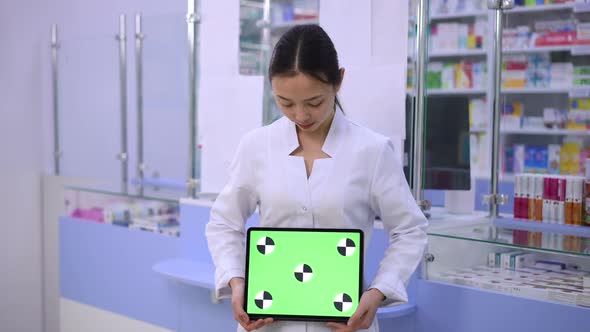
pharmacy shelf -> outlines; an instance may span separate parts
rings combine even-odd
[[[571,54],[574,56],[579,56],[590,55],[590,45],[575,45],[577,46],[572,46],[571,50]]]
[[[503,94],[569,94],[572,89],[568,88],[503,88],[502,91]]]
[[[431,15],[430,20],[434,21],[435,20],[459,19],[463,18],[480,17],[487,16],[489,12],[486,10],[482,10],[480,11],[466,12],[456,13],[438,14],[436,13]]]
[[[555,52],[568,52],[575,56],[581,56],[590,55],[590,45],[559,45],[557,46],[548,46],[532,47],[511,49],[507,49],[503,50],[503,54],[527,54],[532,53]]]
[[[503,50],[504,55],[505,54],[516,54],[531,53],[554,52],[571,52],[572,48],[571,46],[565,45],[560,45],[558,46],[535,47],[508,49]]]
[[[526,241],[513,231],[522,231],[541,232],[546,235],[551,236],[571,236],[581,238],[590,238],[590,227],[559,224],[553,224],[538,222],[526,221],[509,217],[499,217],[497,218],[491,218],[487,221],[472,225],[465,225],[451,226],[434,230],[429,230],[428,235],[436,237],[463,240],[484,243],[505,247],[532,250],[540,252],[567,254],[576,256],[589,257],[590,253],[585,251],[581,248],[556,247],[549,241],[545,241],[539,245],[533,242]]]
[[[488,92],[484,89],[428,89],[427,92],[428,95],[436,96],[453,95],[484,95]]]
[[[494,220],[494,225],[501,228],[509,229],[522,230],[536,232],[541,232],[555,234],[574,236],[588,238],[590,238],[590,227],[569,225],[565,224],[559,224],[539,222],[534,222],[529,220],[514,218],[498,218]],[[581,254],[590,256],[590,253],[579,253]]]
[[[540,128],[536,129],[526,128],[519,129],[502,129],[501,132],[504,135],[522,135],[545,136],[590,136],[590,130],[576,130],[556,129],[552,129]]]
[[[504,95],[527,95],[525,94],[535,95],[539,94],[546,95],[558,95],[560,94],[567,95],[571,98],[586,98],[590,97],[590,87],[571,87],[569,88],[566,87],[562,88],[505,88],[501,90]]]
[[[569,93],[568,93],[570,98],[586,98],[590,97],[590,86],[586,87],[575,87],[570,89]]]
[[[573,12],[576,13],[589,13],[590,11],[590,3],[586,2],[588,3],[578,3],[574,5]]]
[[[316,19],[307,19],[303,20],[298,20],[290,21],[275,23],[272,24],[272,28],[275,29],[287,29],[293,27],[297,25],[312,24],[318,24],[320,20]]]
[[[563,11],[570,10],[574,9],[574,3],[566,3],[564,4],[553,4],[547,5],[525,6],[518,6],[510,10],[503,11],[505,12],[503,13],[510,14],[535,12]]]
[[[445,51],[433,52],[429,54],[430,59],[431,58],[455,57],[480,56],[486,56],[488,52],[484,49],[467,49],[465,50],[455,50]]]

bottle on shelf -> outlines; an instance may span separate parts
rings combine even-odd
[[[527,182],[528,186],[527,187],[527,193],[526,191],[527,197],[528,219],[532,221],[536,219],[535,214],[535,181],[536,177],[535,175],[531,175],[526,177],[528,178]]]
[[[543,209],[542,213],[543,219],[542,218],[543,223],[548,223],[550,222],[552,213],[551,212],[551,205],[552,207],[550,196],[551,196],[550,183],[550,178],[546,177],[543,180]]]
[[[535,198],[534,203],[535,207],[534,212],[534,220],[538,222],[542,222],[543,218],[543,177],[539,175],[534,177],[534,186]]]
[[[585,163],[584,196],[584,203],[585,207],[584,212],[584,217],[583,221],[586,226],[590,226],[590,158],[586,158]]]
[[[559,179],[554,177],[550,178],[551,198],[551,218],[550,223],[557,224],[559,219],[559,214],[558,216],[559,208],[559,198],[558,194],[559,188]]]
[[[557,204],[556,217],[555,219],[557,224],[565,224],[565,206],[566,184],[566,180],[564,177],[560,177],[556,180],[558,181],[557,186]]]
[[[529,177],[525,175],[521,175],[520,178],[520,208],[519,206],[520,211],[519,212],[520,218],[525,219],[529,219],[529,202],[530,194],[528,188],[529,190]]]
[[[514,212],[514,218],[523,218],[521,217],[520,208],[520,182],[521,184],[520,178],[520,174],[519,176],[518,174],[514,176],[514,209],[513,214]]]
[[[574,191],[572,211],[572,221],[573,225],[582,225],[582,215],[583,205],[582,207],[583,189],[584,183],[582,178],[576,177],[574,180]]]
[[[573,187],[574,185],[573,178],[568,176],[567,178],[566,176],[566,193],[565,214],[565,223],[568,224],[572,224],[573,222]]]

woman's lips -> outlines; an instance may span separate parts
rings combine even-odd
[[[308,129],[312,127],[314,123],[307,124],[307,125],[297,123],[299,124],[297,125],[304,129]]]

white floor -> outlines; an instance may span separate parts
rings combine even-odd
[[[112,332],[171,332],[173,331],[152,325],[117,314],[73,301],[61,298],[60,303],[60,314],[61,332],[103,332],[107,331]]]

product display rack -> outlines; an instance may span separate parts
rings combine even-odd
[[[584,56],[590,54],[590,46],[585,46],[579,45],[575,46],[561,45],[556,46],[548,46],[532,47],[512,49],[506,49],[502,52],[505,54],[521,54],[532,53],[555,52],[568,52],[575,56]]]
[[[428,296],[459,297],[472,300],[471,305],[481,304],[480,310],[490,303],[482,298],[493,298],[494,306],[508,307],[526,305],[531,314],[535,311],[567,312],[572,315],[588,316],[590,303],[590,227],[566,225],[547,222],[537,222],[514,218],[509,214],[494,215],[491,211],[492,216],[484,215],[473,215],[462,218],[449,215],[434,217],[428,230],[429,242],[424,264],[425,281],[418,288],[428,290]],[[530,102],[533,109],[539,104],[546,104],[553,107],[567,101],[571,97],[590,97],[585,87],[556,87],[549,85],[535,87],[501,88],[502,104],[517,98],[524,98],[524,103]],[[586,138],[590,136],[590,130],[581,130],[537,127],[505,128],[498,123],[501,146],[511,141],[525,143],[536,142],[543,139],[558,143],[565,136]],[[586,46],[551,46],[553,47],[510,50],[501,53],[508,55],[524,53],[564,53],[572,57]],[[519,8],[514,11],[519,15],[545,15],[550,12],[571,11],[575,4],[562,4],[551,8]],[[492,167],[479,165],[487,171],[475,175],[480,180],[486,181],[495,180],[503,183],[516,181],[513,174],[488,172]],[[457,301],[452,308],[442,310],[440,317],[440,324],[450,317],[468,314],[470,310],[463,301]],[[490,83],[486,89],[459,89],[455,93],[466,93],[476,91],[487,97],[487,108],[492,109],[494,88]],[[490,113],[488,125],[484,128],[471,128],[471,136],[484,137],[492,135],[493,118]],[[488,74],[493,67],[493,43],[487,43],[487,52]],[[450,94],[451,89],[429,89],[428,95],[443,95]],[[467,60],[475,58],[457,52],[452,57]],[[503,15],[508,25],[513,22],[508,18],[517,17],[511,14]],[[489,22],[494,21],[495,11],[490,11]],[[435,309],[428,306],[420,306],[422,310]],[[475,318],[465,320],[473,323],[478,322]],[[513,324],[508,330],[519,330]],[[437,57],[430,56],[430,61],[437,61]],[[437,54],[436,50],[430,49],[430,54]],[[433,211],[433,216],[441,211]],[[562,323],[566,320],[557,319]]]
[[[468,95],[473,99],[485,98],[486,108],[485,123],[478,125],[470,131],[472,137],[472,154],[479,154],[472,157],[472,174],[476,180],[487,178],[485,170],[489,168],[489,158],[483,155],[492,148],[489,139],[491,128],[491,115],[493,90],[488,81],[487,88],[471,89],[427,89],[427,95],[442,96]],[[585,14],[590,12],[590,3],[573,2],[530,6],[518,6],[505,12],[505,26],[532,25],[533,20],[550,20],[554,18],[574,17],[581,22],[590,22],[590,18]],[[526,109],[528,99],[532,98],[544,100],[552,107],[566,108],[565,98],[590,98],[590,87],[558,86],[528,87],[502,88],[503,103],[522,99]],[[590,45],[551,45],[547,46],[532,46],[513,48],[505,48],[503,52],[504,56],[523,56],[537,54],[548,54],[558,62],[568,58],[572,63],[587,65],[588,54],[590,54]],[[488,77],[493,66],[493,59],[491,55],[491,34],[487,33],[483,49],[472,49],[438,50],[430,45],[429,50],[429,62],[456,63],[462,61],[473,62],[486,61]],[[461,12],[453,12],[453,8],[444,8],[445,12],[437,12],[437,6],[443,7],[440,2],[433,1],[430,5],[430,24],[438,24],[442,22],[451,23],[468,23],[479,18],[487,17],[489,23],[487,28],[489,32],[493,30],[493,12],[487,9],[484,1],[480,9]],[[502,129],[502,136],[519,134],[549,138],[553,136],[557,139],[569,136],[585,136],[578,130],[571,131],[565,130],[553,130],[545,132],[542,128],[535,128],[531,129],[525,127],[517,129]],[[519,143],[517,138],[508,141],[502,139],[502,148],[507,144]],[[530,114],[525,109],[525,116],[540,116],[539,111],[535,111]],[[411,78],[408,83],[408,94],[413,95],[411,88],[413,83]],[[410,70],[409,75],[413,76],[412,55],[409,59]],[[481,130],[483,125],[488,130]],[[532,109],[540,106],[534,105]],[[475,151],[473,146],[478,146]]]
[[[516,115],[521,119],[520,128],[507,127],[501,129],[503,150],[508,151],[500,157],[504,159],[516,145],[525,145],[526,149],[557,144],[561,146],[567,142],[576,141],[581,152],[589,148],[590,142],[585,129],[579,126],[584,120],[570,111],[580,112],[577,108],[573,108],[573,104],[590,97],[590,86],[574,83],[576,75],[575,68],[586,68],[590,63],[588,55],[590,51],[589,40],[583,36],[583,30],[569,30],[570,26],[579,27],[590,22],[587,12],[590,4],[583,1],[572,1],[572,2],[530,6],[518,6],[513,9],[506,11],[505,30],[511,29],[512,36],[518,34],[517,38],[524,38],[526,45],[506,46],[503,52],[506,64],[507,59],[519,61],[525,59],[527,75],[546,75],[551,82],[537,82],[528,78],[525,86],[502,88],[503,102],[509,112],[517,107],[522,108]],[[557,125],[547,125],[554,108],[559,117],[568,117]],[[537,65],[536,61],[548,62],[549,66]],[[514,172],[529,172],[526,164],[524,170],[514,169]],[[529,120],[536,121],[535,125],[526,124]],[[558,25],[561,32],[552,32]],[[577,174],[582,174],[584,169],[580,168]],[[511,113],[507,113],[507,118],[511,118]],[[570,69],[568,74],[566,69],[568,65]],[[508,167],[505,171],[512,172]],[[575,120],[575,125],[570,125]],[[568,36],[566,42],[564,36]]]

